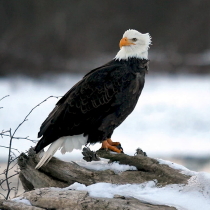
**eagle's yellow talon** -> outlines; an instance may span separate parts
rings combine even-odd
[[[112,142],[112,140],[110,139],[108,139],[102,142],[102,145],[101,149],[105,149],[106,151],[109,150],[119,153],[122,153],[123,150],[121,149],[117,149],[119,148],[115,147],[121,144],[118,142]]]

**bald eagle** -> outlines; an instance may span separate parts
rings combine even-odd
[[[143,34],[133,29],[125,31],[123,37],[120,41],[120,50],[117,54],[114,59],[104,65],[92,70],[88,73],[63,96],[57,103],[53,110],[42,124],[37,137],[41,137],[35,148],[36,153],[39,153],[42,149],[51,144],[40,160],[36,167],[37,169],[48,162],[58,149],[61,149],[61,153],[71,152],[74,149],[81,149],[82,145],[90,143],[102,142],[102,148],[113,150],[119,154],[123,151],[115,147],[121,143],[117,142],[112,142],[111,137],[114,131],[127,117],[134,109],[137,103],[139,97],[144,86],[145,78],[145,74],[148,69],[148,51],[151,40],[149,33]]]

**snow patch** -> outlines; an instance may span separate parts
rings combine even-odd
[[[157,180],[147,182],[140,184],[129,184],[119,185],[108,183],[97,183],[92,185],[86,186],[83,184],[75,183],[64,189],[88,191],[89,195],[93,197],[101,197],[112,198],[116,195],[121,195],[127,197],[133,197],[141,201],[142,201],[157,205],[165,205],[172,206],[180,210],[198,210],[196,209],[209,210],[210,208],[210,174],[203,172],[197,172],[191,171],[185,167],[181,165],[168,161],[160,159],[157,159],[160,164],[165,164],[172,168],[180,171],[181,173],[192,176],[186,185],[182,184],[173,184],[162,187],[157,186]],[[100,163],[96,161],[91,164],[84,161],[80,162],[82,166],[88,168],[93,169],[95,164],[99,165],[94,167],[97,170],[102,170],[106,168],[106,164],[110,165],[106,159],[102,159]]]
[[[196,210],[200,209],[205,210],[210,210],[210,186],[206,182],[210,182],[210,174],[198,173],[196,176],[192,177],[187,185],[180,184],[180,185],[176,184],[168,185],[164,187],[156,187],[156,181],[151,181],[140,184],[131,184],[119,185],[107,183],[99,183],[87,186],[79,183],[75,183],[64,189],[75,190],[88,191],[89,195],[93,197],[101,197],[112,198],[116,195],[121,195],[127,197],[133,197],[141,201],[147,202],[156,205],[165,205],[172,206],[180,210]]]
[[[160,164],[166,164],[182,173],[193,176],[189,180],[187,184],[171,184],[164,187],[157,186],[157,181],[155,180],[139,184],[126,184],[120,185],[108,183],[98,183],[87,186],[76,182],[68,187],[64,188],[50,188],[53,190],[74,190],[87,191],[91,197],[97,197],[112,198],[116,195],[119,195],[127,197],[133,197],[141,201],[149,203],[156,205],[163,205],[172,206],[180,210],[196,210],[200,209],[205,210],[210,210],[210,174],[205,172],[197,172],[191,171],[183,166],[173,163],[169,161],[158,159]],[[109,167],[114,164],[108,164],[108,159],[103,159],[100,161],[89,162],[81,161],[77,161],[76,163],[82,166],[90,169],[99,170],[103,170],[110,169]],[[115,167],[110,170],[113,170],[122,165],[116,163]]]
[[[111,170],[115,172],[116,173],[120,173],[124,171],[132,170],[136,170],[138,169],[134,166],[125,165],[117,163],[118,162],[109,163],[109,160],[107,159],[101,158],[101,160],[99,161],[95,161],[87,162],[83,160],[75,161],[77,164],[88,169],[101,171],[106,170]]]
[[[187,175],[192,176],[196,174],[196,172],[192,171],[191,171],[187,168],[181,165],[174,163],[170,161],[164,160],[157,158],[155,159],[158,160],[159,164],[163,164],[167,165],[172,168],[177,170],[181,172],[180,173]]]
[[[23,197],[17,197],[10,200],[12,200],[13,201],[26,204],[27,205],[32,206],[29,200],[28,200]]]

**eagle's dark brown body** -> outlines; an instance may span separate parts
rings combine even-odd
[[[119,126],[133,110],[135,107],[142,90],[144,86],[145,74],[148,68],[148,60],[144,59],[130,58],[127,60],[113,60],[103,66],[93,70],[84,76],[84,78],[75,85],[59,100],[54,109],[49,115],[47,119],[42,123],[38,137],[42,137],[35,148],[37,153],[51,143],[63,136],[69,136],[81,134],[88,137],[88,142],[93,143],[100,142],[109,138],[110,138],[115,128]]]

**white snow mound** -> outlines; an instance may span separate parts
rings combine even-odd
[[[113,198],[115,194],[120,195],[127,197],[133,197],[142,201],[148,202],[152,204],[173,206],[179,210],[196,210],[200,209],[205,210],[210,210],[210,174],[203,172],[197,172],[191,171],[185,167],[172,162],[159,159],[157,159],[160,164],[166,164],[184,174],[192,176],[186,185],[182,184],[173,184],[162,187],[157,186],[157,180],[147,182],[140,184],[129,184],[119,185],[107,183],[98,183],[87,186],[79,183],[75,183],[63,189],[88,191],[89,195],[95,197],[100,197]],[[84,161],[76,162],[84,167],[91,169],[98,170],[104,170],[109,169],[113,169],[107,164],[108,160],[104,159],[102,161],[98,161],[93,163],[88,163]],[[120,166],[117,162],[114,167],[118,167],[117,164]]]

